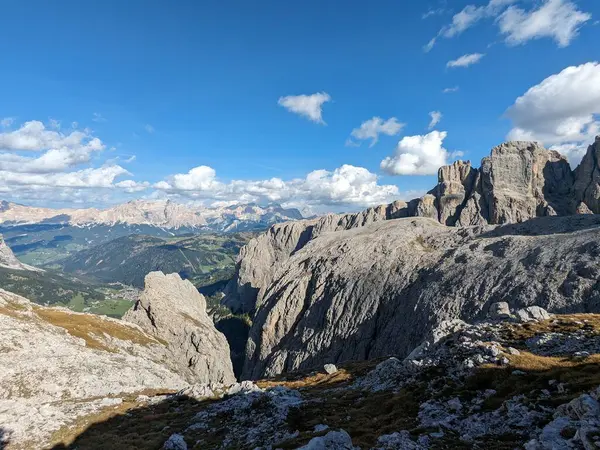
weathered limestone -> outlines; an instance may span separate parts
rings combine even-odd
[[[161,272],[152,272],[145,277],[145,289],[136,303],[123,317],[124,321],[135,323],[147,332],[165,342],[171,353],[169,364],[190,383],[234,383],[235,379],[229,354],[229,346],[224,335],[217,331],[206,311],[206,300],[188,280],[182,280],[178,274],[165,275]]]
[[[17,448],[48,448],[49,437],[62,427],[71,424],[79,417],[92,414],[104,408],[118,406],[125,395],[152,390],[176,390],[186,385],[185,381],[164,362],[170,355],[164,344],[135,325],[100,316],[72,312],[63,308],[49,308],[38,306],[21,297],[0,289],[0,424],[9,441]]]
[[[551,312],[600,311],[600,268],[599,263],[600,215],[577,216],[540,218],[519,224],[496,227],[487,226],[464,229],[444,226],[431,219],[411,218],[374,223],[369,226],[322,235],[280,264],[271,283],[261,291],[247,346],[247,357],[243,377],[254,378],[352,360],[363,360],[391,355],[405,356],[442,322],[454,319],[468,321],[486,317],[492,304],[505,301],[513,311],[537,305]],[[527,310],[539,317],[537,308]]]

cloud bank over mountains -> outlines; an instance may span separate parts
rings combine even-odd
[[[107,145],[89,130],[61,132],[39,121],[29,121],[15,127],[14,121],[3,120],[4,128],[0,133],[0,197],[33,201],[37,200],[66,201],[74,203],[107,202],[116,197],[137,193],[149,197],[175,197],[180,199],[235,202],[278,202],[288,206],[308,206],[316,208],[356,208],[388,202],[402,196],[397,186],[381,184],[377,175],[364,168],[345,164],[331,171],[323,170],[313,170],[303,178],[286,180],[279,178],[260,180],[238,180],[224,181],[218,178],[215,169],[205,165],[194,167],[187,172],[170,175],[155,183],[133,180],[133,174],[113,159],[101,160]],[[392,119],[372,129],[363,128],[365,138],[373,138],[379,133],[398,132],[401,125]],[[131,155],[126,161],[132,162],[135,158]]]

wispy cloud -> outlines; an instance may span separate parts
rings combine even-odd
[[[501,33],[505,35],[506,42],[511,45],[519,45],[533,39],[538,39],[546,37],[555,40],[559,47],[567,47],[578,34],[580,26],[592,18],[591,14],[578,10],[577,5],[570,1],[560,0],[547,0],[536,9],[527,11],[513,6],[507,9],[499,18],[498,22]]]
[[[513,5],[520,0],[490,0],[486,5],[467,5],[459,12],[454,15],[451,22],[443,27],[439,31],[423,48],[427,53],[434,47],[438,39],[443,38],[449,39],[458,36],[484,19],[494,19],[507,44],[512,45],[521,44],[531,40],[545,37],[554,39],[560,47],[565,47],[577,36],[580,26],[591,19],[591,15],[578,9],[577,5],[570,0],[543,0],[527,11]]]
[[[95,112],[93,114],[92,121],[99,123],[108,121],[99,113]]]
[[[144,127],[145,131],[150,134],[153,134],[155,132],[155,128],[151,125],[150,124],[146,124]]]
[[[446,94],[449,93],[454,93],[459,91],[459,86],[453,86],[455,87],[444,88],[442,92]]]
[[[429,113],[429,115],[431,119],[428,127],[430,130],[434,128],[441,120],[443,116],[443,114],[439,111],[433,111]]]
[[[467,67],[474,64],[478,63],[485,55],[480,53],[475,53],[471,54],[466,54],[460,57],[455,60],[452,60],[447,63],[447,68]]]
[[[12,117],[6,117],[0,120],[0,126],[3,128],[7,128],[11,127],[14,122],[14,118]]]
[[[422,18],[424,20],[434,16],[436,16],[444,14],[447,10],[443,8],[437,8],[435,9],[429,9],[427,12],[423,13]]]

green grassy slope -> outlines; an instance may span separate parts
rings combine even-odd
[[[231,276],[239,250],[252,236],[251,232],[224,235],[208,234],[180,237],[164,238],[140,235],[125,236],[106,243],[83,250],[62,260],[55,262],[52,266],[68,273],[106,283],[118,282],[143,289],[145,274],[158,270],[168,273],[178,272],[183,278],[188,278],[198,286],[202,286],[212,284]]]

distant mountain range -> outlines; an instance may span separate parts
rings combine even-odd
[[[116,225],[144,225],[174,230],[187,229],[223,232],[233,232],[263,229],[275,223],[304,218],[298,209],[287,209],[275,204],[264,206],[252,204],[212,207],[179,204],[171,201],[152,201],[136,200],[105,209],[90,208],[82,209],[59,209],[32,207],[0,200],[0,225],[4,226],[34,224],[56,224],[77,226]]]

